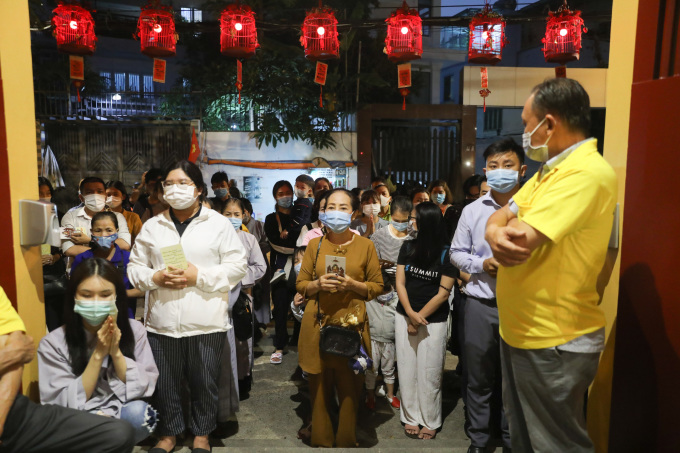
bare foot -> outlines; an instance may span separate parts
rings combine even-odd
[[[173,450],[176,444],[176,437],[174,436],[162,436],[157,443],[154,448],[160,448],[169,452]]]
[[[436,430],[431,430],[424,427],[420,430],[419,438],[425,440],[431,440],[435,438],[436,436]]]
[[[210,450],[210,445],[208,436],[207,435],[205,436],[195,436],[193,444],[193,449],[200,448],[207,450]]]
[[[406,436],[413,438],[418,438],[420,433],[420,429],[418,426],[405,424],[405,432]]]

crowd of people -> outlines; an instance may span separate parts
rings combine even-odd
[[[3,291],[0,296],[0,451],[131,451],[133,445],[154,434],[152,453],[172,452],[181,433],[190,430],[195,453],[210,452],[209,435],[236,412],[253,385],[254,346],[268,325],[274,324],[271,366],[283,364],[288,346],[297,346],[297,365],[309,383],[311,412],[297,436],[317,447],[356,447],[357,412],[375,409],[377,396],[399,413],[405,436],[433,441],[442,427],[442,380],[447,349],[457,355],[467,435],[471,453],[485,452],[499,439],[504,452],[593,452],[586,429],[584,403],[604,345],[604,317],[598,306],[597,278],[604,262],[616,198],[616,178],[589,136],[589,99],[582,87],[570,79],[551,79],[534,88],[521,114],[525,125],[522,147],[509,138],[493,143],[484,151],[484,175],[474,175],[456,188],[441,179],[403,194],[389,178],[375,177],[370,187],[348,190],[302,173],[293,183],[282,179],[273,185],[274,210],[262,223],[253,217],[253,207],[223,171],[211,177],[212,198],[200,168],[186,160],[146,172],[143,184],[129,192],[123,183],[88,176],[79,183],[79,203],[62,213],[62,246],[42,249],[47,330],[38,347],[40,406],[17,394],[23,365],[34,359],[32,341]],[[54,202],[51,183],[42,177],[38,182],[41,201]],[[525,183],[525,157],[542,162],[539,172]]]

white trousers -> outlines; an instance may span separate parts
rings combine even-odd
[[[376,378],[379,370],[382,369],[385,384],[393,384],[395,381],[395,344],[392,342],[384,342],[373,340],[371,340],[373,367],[372,369],[366,371],[365,383],[367,390],[375,389]]]
[[[403,423],[411,425],[419,425],[431,430],[437,430],[442,425],[442,395],[441,390],[446,347],[447,322],[432,323],[419,327],[417,335],[412,336],[407,333],[408,318],[398,313],[395,317],[395,342],[399,371],[401,402],[400,418]]]

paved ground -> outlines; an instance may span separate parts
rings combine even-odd
[[[309,412],[308,389],[307,383],[296,375],[297,359],[296,348],[292,348],[284,356],[283,364],[276,366],[269,363],[269,355],[273,352],[272,339],[265,335],[256,347],[256,359],[254,369],[254,382],[249,399],[242,401],[236,422],[230,425],[232,433],[222,439],[212,439],[213,452],[291,452],[312,448],[297,439],[297,432],[303,425],[303,421]],[[463,431],[462,403],[459,398],[459,382],[454,370],[457,364],[457,358],[447,353],[443,391],[443,408],[444,420],[442,430],[434,440],[426,441],[407,438],[404,434],[397,410],[392,409],[385,399],[378,398],[375,413],[362,408],[359,415],[358,441],[361,448],[369,448],[376,452],[410,451],[423,449],[465,453],[470,443]],[[191,437],[183,440],[184,447],[175,449],[176,453],[190,453]],[[150,446],[136,447],[135,452],[146,452]],[[273,332],[273,327],[269,327],[268,334]]]

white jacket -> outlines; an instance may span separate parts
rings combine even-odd
[[[137,237],[131,253],[127,276],[134,287],[143,291],[149,291],[148,304],[145,324],[149,332],[178,338],[225,331],[230,328],[228,313],[228,297],[230,290],[245,277],[247,266],[244,248],[232,225],[225,217],[210,209],[202,208],[199,216],[192,220],[180,239],[168,210],[148,220]],[[157,271],[165,268],[160,249],[180,243],[187,260],[198,268],[197,286],[178,290],[158,287],[153,281],[153,276]]]

